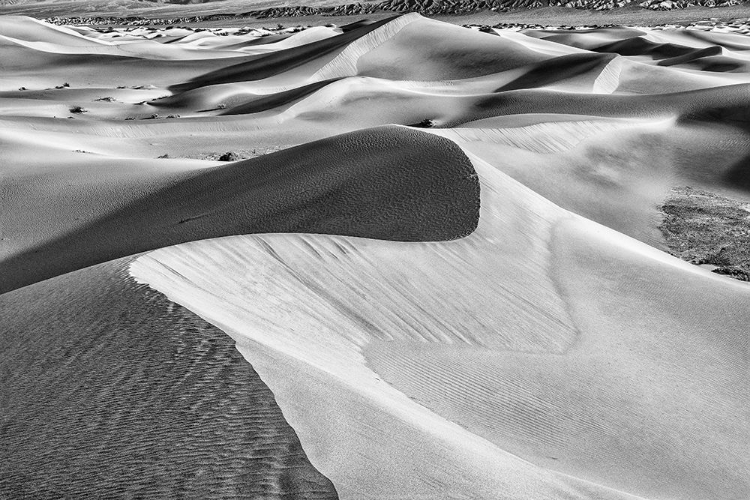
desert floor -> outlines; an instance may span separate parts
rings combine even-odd
[[[99,28],[51,25],[28,17],[0,16],[0,498],[272,498],[745,499],[750,497],[750,352],[750,42],[744,24],[580,29],[472,29],[410,14],[347,24],[280,29],[259,26]]]

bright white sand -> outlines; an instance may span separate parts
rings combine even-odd
[[[478,159],[474,162],[482,183],[482,209],[479,228],[471,236],[454,242],[408,244],[315,235],[238,237],[183,245],[153,252],[133,262],[130,273],[228,332],[270,386],[317,468],[327,475],[345,498],[452,497],[484,498],[501,493],[511,498],[618,498],[624,495],[698,497],[721,491],[728,499],[745,491],[747,392],[740,386],[748,315],[736,309],[750,298],[750,289],[693,267],[556,207]],[[568,473],[620,493],[543,470]],[[671,301],[656,300],[664,289],[670,290]],[[697,432],[712,444],[693,439]]]

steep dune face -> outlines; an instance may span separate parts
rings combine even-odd
[[[290,32],[137,28],[109,32],[48,26],[25,18],[0,18],[0,321],[0,414],[2,421],[0,495],[253,496],[288,498],[737,499],[750,497],[747,452],[750,441],[747,285],[668,256],[658,208],[675,187],[689,186],[733,199],[733,225],[743,231],[741,212],[749,202],[750,43],[741,35],[627,28],[481,33],[412,15],[377,22]]]
[[[504,452],[493,443],[473,436],[451,422],[406,398],[415,394],[397,392],[398,385],[383,384],[378,371],[373,372],[367,350],[376,339],[407,350],[437,344],[461,353],[472,348],[505,351],[564,353],[577,335],[546,271],[549,255],[545,240],[549,237],[551,204],[534,196],[520,203],[513,191],[529,192],[517,185],[487,184],[487,174],[500,174],[477,170],[484,182],[479,229],[469,237],[449,243],[408,243],[397,245],[379,241],[303,235],[288,239],[274,235],[192,244],[154,252],[132,264],[131,272],[179,302],[191,302],[191,308],[234,336],[246,356],[270,382],[280,400],[294,405],[289,415],[305,446],[310,438],[311,459],[333,481],[342,496],[354,498],[386,498],[398,495],[449,498],[462,495],[480,499],[500,490],[513,497],[555,498],[564,495],[578,497],[577,490],[590,487],[605,497],[619,498],[616,493],[551,474]],[[323,428],[314,423],[308,430],[307,408],[291,402],[301,396],[300,391],[316,393],[357,423],[351,432],[329,420]],[[258,263],[252,284],[243,280],[216,280],[214,261],[229,269],[243,269]],[[268,367],[268,362],[304,372],[304,388],[273,384],[282,371]],[[376,467],[397,482],[385,482],[367,472]],[[192,257],[203,253],[204,268],[192,266]],[[255,293],[271,294],[273,302],[257,300]],[[244,304],[254,304],[251,316],[240,312]],[[226,302],[225,313],[219,312],[217,301]],[[480,284],[481,294],[471,292]]]
[[[3,389],[0,394],[3,419],[0,476],[0,489],[7,498],[166,497],[197,496],[204,498],[337,498],[334,486],[309,463],[294,431],[288,426],[272,394],[222,331],[127,277],[128,258],[79,271],[0,296],[4,337],[1,358]]]
[[[558,476],[541,479],[538,469],[496,452],[504,449],[532,462],[606,487],[645,497],[740,498],[748,492],[743,451],[747,441],[747,391],[738,385],[746,359],[746,314],[735,310],[750,297],[747,287],[707,275],[635,241],[566,213],[488,166],[477,163],[483,194],[479,229],[470,236],[454,242],[401,244],[308,235],[234,238],[179,246],[150,253],[131,264],[131,273],[231,334],[280,399],[294,407],[289,417],[300,435],[314,462],[346,496],[381,498],[395,495],[391,485],[372,480],[367,471],[379,465],[382,454],[399,457],[387,475],[407,476],[398,483],[409,495],[486,497],[489,490],[514,491],[504,478],[511,473],[538,487],[532,493],[512,492],[516,498],[556,498],[580,488],[593,488],[593,498],[617,497],[616,493]],[[292,400],[315,384],[341,385],[334,407],[369,408],[358,424],[367,427],[366,439],[351,439],[334,424],[316,422]],[[480,457],[469,463],[474,472],[488,466],[500,477],[492,483],[466,479],[458,464],[428,460],[442,451],[403,452],[429,435],[442,446],[455,447],[458,430],[445,423],[454,422],[484,440],[481,454],[467,441],[463,453]],[[393,414],[414,425],[408,445],[401,436],[392,448],[370,446],[390,433]],[[305,372],[304,389],[286,385],[287,372],[267,365],[270,360]],[[680,297],[669,302],[655,299],[666,289]],[[339,461],[352,453],[359,457],[357,466]],[[714,445],[690,441],[697,431]],[[639,309],[640,321],[628,322],[624,317]],[[598,262],[584,270],[578,262]],[[644,278],[654,285],[642,289]]]
[[[403,28],[390,40],[360,58],[357,65],[360,74],[399,80],[440,80],[476,77],[509,70],[548,58],[512,40],[485,36],[481,33],[462,29],[458,27],[423,19],[418,19]],[[504,56],[497,57],[499,50]]]
[[[160,177],[157,184],[134,174],[119,185],[116,193],[92,184],[82,189],[76,186],[61,195],[85,198],[89,210],[84,221],[77,220],[55,238],[45,240],[44,227],[28,247],[4,260],[0,268],[5,278],[1,289],[5,291],[90,265],[168,245],[231,234],[275,232],[304,232],[337,234],[405,241],[457,239],[474,231],[478,214],[478,187],[476,177],[467,158],[455,144],[443,138],[404,128],[382,128],[329,139],[259,158],[224,166]],[[70,173],[69,181],[80,184],[81,180]],[[59,182],[49,185],[47,189],[57,189]]]
[[[388,19],[371,25],[366,25],[340,35],[291,48],[283,49],[264,56],[257,57],[249,62],[231,66],[209,73],[185,83],[171,87],[173,91],[182,91],[194,89],[202,86],[236,82],[262,80],[285,72],[309,62],[317,61],[332,52],[344,50],[347,46],[392,21]]]

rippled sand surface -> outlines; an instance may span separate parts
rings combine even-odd
[[[2,295],[0,303],[3,313],[3,422],[2,435],[4,460],[0,466],[0,490],[5,498],[199,497],[204,498],[336,498],[334,486],[309,463],[293,429],[289,427],[275,401],[274,396],[222,331],[128,277],[126,258],[79,271]]]

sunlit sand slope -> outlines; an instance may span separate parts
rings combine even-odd
[[[150,253],[131,264],[131,273],[228,332],[275,392],[314,463],[347,497],[412,495],[485,497],[498,490],[513,498],[604,498],[618,494],[544,470],[557,471],[617,490],[645,497],[740,498],[747,493],[747,392],[740,382],[745,377],[748,315],[742,307],[750,298],[750,289],[696,269],[633,240],[565,212],[484,163],[476,164],[483,188],[479,229],[465,239],[442,243],[397,243],[312,235],[241,237],[179,246]],[[317,419],[299,399],[307,402],[306,390],[318,395],[347,417]],[[396,482],[384,482],[370,473],[376,467]],[[667,289],[670,300],[657,300]],[[626,319],[637,309],[638,321]]]

